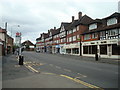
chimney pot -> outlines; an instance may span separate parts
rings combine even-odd
[[[78,14],[78,18],[79,20],[82,16],[82,12],[79,12]]]
[[[54,30],[56,30],[56,27],[54,27]]]
[[[74,16],[72,16],[72,23],[74,20]]]

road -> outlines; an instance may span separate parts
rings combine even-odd
[[[102,88],[118,88],[118,77],[119,79],[118,72],[118,67],[119,66],[115,65],[104,63],[93,62],[81,60],[77,60],[68,56],[52,54],[43,53],[29,52],[23,52],[24,58],[26,63],[32,64],[32,67],[36,70],[40,72],[55,73],[53,74],[61,75],[65,75],[72,78],[75,78],[88,83]]]

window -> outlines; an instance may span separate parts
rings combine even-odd
[[[83,46],[83,54],[88,54],[88,46]]]
[[[72,49],[73,53],[74,54],[79,54],[79,48],[74,48]]]
[[[72,30],[69,30],[69,34],[73,33],[72,32]]]
[[[92,36],[93,40],[95,38],[97,38],[97,33],[93,33]]]
[[[73,41],[72,40],[72,37],[69,37],[69,42]]]
[[[113,36],[118,35],[118,30],[116,29],[112,29],[114,30],[109,30],[108,32],[108,36]]]
[[[73,32],[76,32],[76,28],[75,29],[74,27]]]
[[[113,44],[112,47],[112,55],[120,55],[120,46],[117,46],[117,44]]]
[[[66,53],[70,54],[71,53],[71,49],[66,49]]]
[[[107,55],[107,45],[100,45],[100,54],[103,54]]]
[[[84,40],[89,40],[90,38],[90,34],[86,34],[85,36],[84,34]]]
[[[73,41],[77,40],[76,39],[76,36],[73,36]]]
[[[78,40],[80,38],[78,34],[77,37]]]
[[[97,23],[89,25],[89,30],[96,29],[97,27]]]
[[[112,18],[107,20],[107,25],[112,25],[117,23],[117,19],[116,18]]]
[[[77,32],[79,30],[79,26],[77,26]]]

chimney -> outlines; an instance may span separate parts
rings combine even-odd
[[[82,12],[79,12],[78,14],[78,18],[79,20],[82,16]]]
[[[54,30],[56,30],[56,27],[54,27]]]
[[[72,16],[72,23],[74,20],[74,16]]]

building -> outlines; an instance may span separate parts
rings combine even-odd
[[[6,30],[1,28],[0,29],[0,41],[2,44],[2,55],[3,55],[7,54],[12,53],[13,45],[14,39],[8,35]]]
[[[56,29],[55,27],[54,30],[53,38],[52,47],[52,53],[60,53],[60,44],[59,46],[60,40],[59,34],[60,32],[60,28]]]
[[[28,40],[22,43],[22,47],[24,47],[24,50],[29,51],[34,51],[35,47],[35,45],[30,41]]]
[[[74,20],[74,16],[72,16],[72,22],[62,22],[60,26],[60,28],[56,29],[56,28],[48,30],[48,33],[42,35],[38,38],[35,40],[37,41],[36,44],[37,48],[41,48],[42,50],[40,51],[44,51],[50,53],[71,54],[69,55],[73,55],[88,56],[94,57],[96,53],[97,55],[98,53],[99,57],[106,58],[118,58],[118,57],[120,54],[119,50],[120,48],[120,13],[116,12],[109,16],[102,19],[93,19],[86,15],[83,15],[82,17],[82,12],[79,12],[78,15],[78,19],[76,20]]]
[[[8,35],[7,36],[7,45],[6,43],[7,47],[7,53],[9,53],[7,54],[12,53],[13,49],[13,45],[14,39]]]
[[[62,22],[60,28],[59,39],[60,37],[59,41],[60,53],[61,54],[66,54],[66,51],[64,47],[66,45],[67,39],[66,40],[67,34],[67,27],[71,24],[67,22]]]
[[[120,37],[120,13],[119,13],[116,12],[111,15],[107,17],[106,18],[93,20],[93,21],[89,23],[89,27],[88,29],[89,31],[82,34],[82,55],[85,56],[95,56],[95,52],[96,53],[100,56],[98,57],[107,58],[118,58],[118,57],[120,54],[119,49],[120,51],[120,46],[118,44]]]
[[[72,16],[72,22],[70,24],[67,28],[67,38],[66,36],[67,41],[65,46],[64,47],[66,51],[66,54],[75,55],[81,55],[81,34],[85,32],[86,32],[87,28],[88,28],[88,24],[92,19],[88,16],[86,15],[82,16],[82,12],[79,12],[78,15],[78,19],[76,20],[74,20],[74,16]]]
[[[0,38],[0,56],[4,55],[2,54],[3,50],[3,43],[1,42],[3,42]]]

